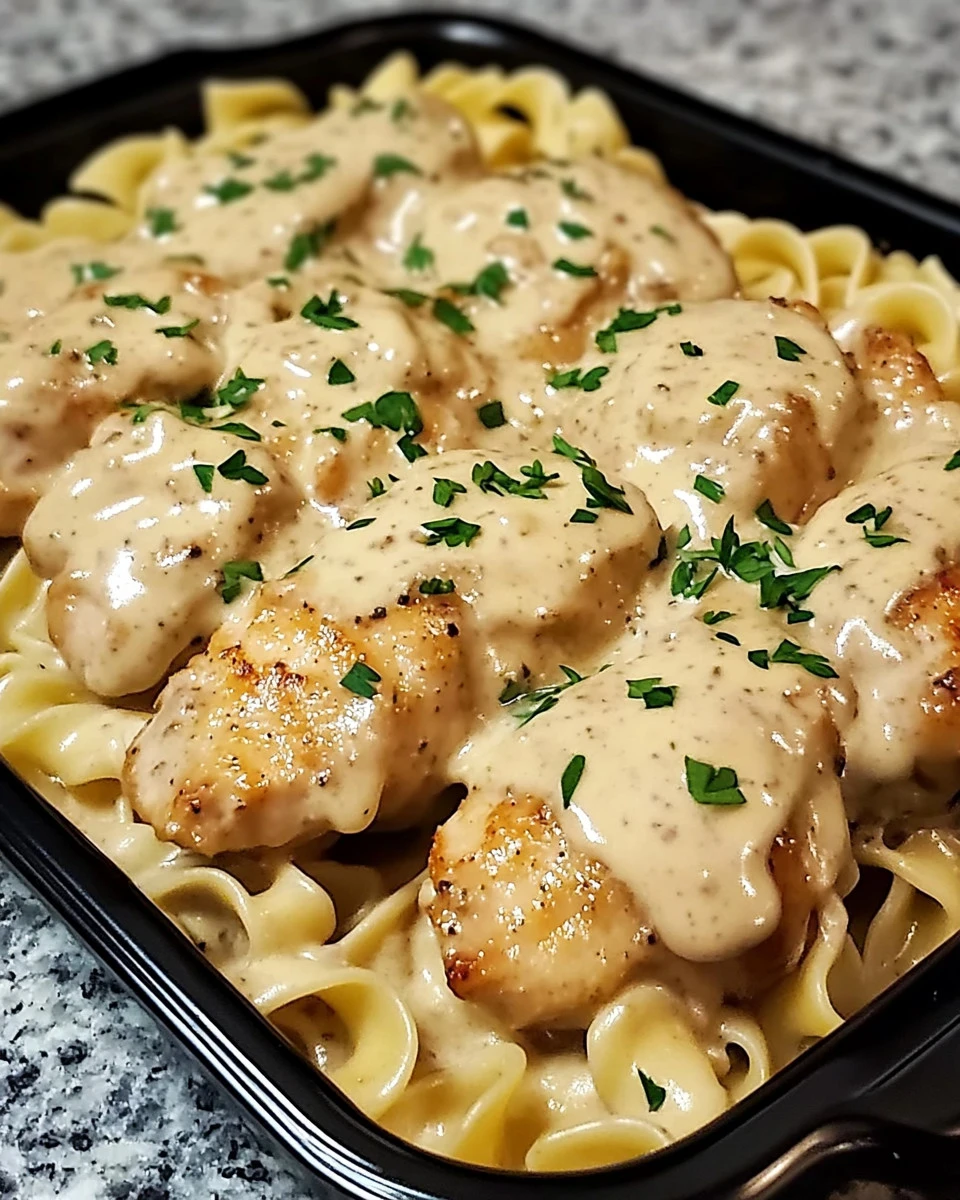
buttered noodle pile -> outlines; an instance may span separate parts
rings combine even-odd
[[[804,233],[783,222],[696,211],[668,187],[656,158],[632,146],[608,98],[539,70],[438,68],[426,77],[402,54],[387,61],[358,92],[335,86],[320,118],[286,82],[211,83],[204,91],[208,133],[192,144],[176,131],[120,139],[86,162],[37,223],[0,214],[0,533],[23,540],[0,582],[0,747],[11,764],[133,878],[238,988],[368,1115],[421,1147],[478,1164],[549,1171],[604,1165],[658,1149],[718,1116],[960,928],[960,851],[951,804],[960,783],[957,731],[960,514],[960,290],[937,260],[878,254],[853,226]]]

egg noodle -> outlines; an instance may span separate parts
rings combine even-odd
[[[448,989],[441,954],[428,917],[417,907],[426,845],[412,836],[388,855],[373,838],[369,855],[331,856],[329,837],[286,850],[223,853],[211,859],[162,839],[136,815],[119,785],[125,753],[150,714],[103,700],[73,676],[47,634],[44,584],[18,551],[0,581],[0,749],[13,767],[131,877],[245,996],[368,1116],[421,1148],[470,1162],[517,1170],[554,1171],[600,1166],[657,1150],[720,1115],[815,1040],[821,1038],[960,928],[960,841],[947,829],[919,828],[886,840],[874,827],[852,830],[855,859],[875,887],[823,902],[800,965],[752,1007],[722,1006],[696,1020],[666,985],[634,982],[597,1011],[584,1034],[523,1038]],[[960,289],[937,259],[876,252],[863,230],[845,225],[806,233],[787,223],[727,212],[702,215],[732,258],[743,296],[804,300],[818,307],[832,329],[877,326],[908,334],[930,362],[948,400],[960,402]],[[382,64],[358,91],[333,86],[329,99],[333,108],[383,101],[420,89],[445,99],[467,118],[490,167],[602,155],[661,182],[665,173],[653,154],[629,145],[626,129],[607,96],[594,88],[575,93],[549,70],[439,67],[421,78],[412,57],[399,53]],[[60,238],[116,239],[135,226],[143,183],[172,159],[238,150],[313,119],[305,97],[288,82],[209,82],[203,90],[206,134],[191,144],[176,130],[118,139],[81,165],[70,180],[75,195],[51,200],[37,222],[0,212],[0,251],[28,251]],[[649,1079],[667,1090],[668,1103],[650,1104]]]

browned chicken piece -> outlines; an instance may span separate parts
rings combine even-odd
[[[209,854],[258,846],[277,846],[331,830],[360,832],[380,813],[384,819],[414,820],[437,792],[436,771],[464,733],[472,708],[468,678],[462,661],[461,606],[456,597],[423,598],[364,615],[349,624],[334,622],[290,587],[263,591],[246,626],[223,625],[206,650],[170,680],[162,695],[157,714],[131,746],[124,769],[124,787],[138,813],[153,824],[162,837]]]
[[[630,979],[680,980],[691,994],[736,999],[758,996],[797,964],[806,943],[812,913],[825,896],[848,886],[852,864],[835,763],[839,742],[820,681],[800,667],[771,662],[765,671],[749,661],[742,646],[761,644],[776,630],[760,612],[728,615],[742,645],[718,641],[698,618],[650,635],[645,653],[571,684],[547,707],[513,729],[506,723],[477,738],[460,760],[469,795],[435,836],[429,867],[435,894],[426,904],[439,942],[449,985],[458,996],[483,1003],[514,1027],[563,1025],[581,1028]],[[641,697],[660,693],[649,707]]]
[[[857,692],[844,735],[846,766],[843,783],[847,807],[853,817],[899,816],[912,812],[940,813],[960,784],[960,707],[957,702],[960,662],[960,472],[946,468],[957,446],[951,439],[937,446],[926,443],[920,457],[892,466],[848,488],[814,515],[795,546],[798,566],[827,561],[841,567],[818,586],[810,640],[846,673]]]
[[[113,697],[139,692],[158,684],[183,650],[196,650],[223,619],[223,602],[217,591],[226,562],[259,558],[278,525],[289,520],[298,500],[293,489],[262,446],[214,428],[193,426],[164,408],[135,421],[130,414],[110,416],[96,431],[91,446],[79,451],[56,477],[24,526],[23,544],[32,568],[52,582],[47,594],[48,632],[76,676],[95,693]]]
[[[585,361],[584,369],[604,369],[601,385],[587,394],[558,387],[551,403],[564,436],[573,444],[595,446],[597,454],[645,492],[663,525],[689,526],[696,535],[718,534],[732,515],[741,529],[743,517],[767,499],[784,520],[797,522],[840,488],[848,476],[852,459],[851,443],[862,415],[863,399],[844,356],[812,306],[782,301],[717,300],[666,307],[644,326],[628,327]],[[705,495],[695,486],[698,475],[721,488],[716,498]]]
[[[104,417],[124,403],[175,402],[192,396],[215,382],[220,369],[217,341],[222,299],[219,282],[205,275],[174,268],[160,268],[87,285],[58,307],[33,321],[20,335],[0,345],[0,536],[16,535],[55,471],[77,450],[87,445],[94,429]]]
[[[513,1027],[568,1024],[585,1026],[596,1009],[615,992],[632,968],[649,956],[655,939],[627,889],[600,863],[570,846],[546,801],[527,795],[517,798],[508,796],[491,808],[481,797],[469,796],[434,838],[428,865],[436,894],[426,908],[438,935],[449,987],[462,999],[482,1002]]]
[[[855,364],[855,375],[867,405],[857,439],[857,477],[867,476],[900,462],[933,443],[955,441],[960,437],[960,424],[953,412],[954,406],[945,402],[943,390],[928,361],[906,333],[868,326],[854,338],[850,356]]]

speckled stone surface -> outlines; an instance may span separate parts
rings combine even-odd
[[[318,1195],[252,1134],[182,1054],[0,863],[0,1196],[31,1200],[294,1200]],[[562,0],[471,0],[462,9],[509,13],[746,113],[766,120],[947,195],[960,197],[960,7],[955,0]],[[302,0],[0,0],[0,106],[9,107],[175,46],[290,36],[328,21],[404,4]]]

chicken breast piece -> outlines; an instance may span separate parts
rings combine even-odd
[[[569,519],[587,497],[581,469],[560,455],[548,471],[509,457],[495,465],[473,451],[421,458],[404,479],[367,504],[353,527],[330,529],[319,538],[313,560],[218,630],[207,650],[169,682],[127,763],[126,786],[135,807],[163,836],[213,852],[282,842],[332,829],[355,833],[380,815],[391,822],[415,822],[438,791],[454,780],[449,762],[464,739],[493,710],[507,680],[530,677],[568,655],[591,651],[615,637],[632,618],[661,534],[652,513],[634,488],[608,493],[629,510],[600,509],[595,523]],[[343,681],[358,661],[376,672],[376,695],[357,697]]]
[[[97,431],[90,447],[78,452],[40,501],[24,528],[23,544],[33,569],[52,582],[46,598],[49,633],[73,672],[91,690],[105,696],[119,696],[148,689],[163,678],[179,654],[202,643],[223,619],[223,601],[217,590],[227,563],[260,558],[278,524],[289,518],[297,502],[294,491],[262,446],[229,433],[190,425],[166,411],[154,411],[141,422],[126,416],[109,417]]]
[[[654,939],[628,889],[593,857],[570,846],[548,803],[531,795],[507,796],[491,805],[475,794],[463,801],[456,814],[437,831],[428,863],[435,893],[426,908],[440,941],[448,984],[460,999],[482,1001],[512,1027],[541,1026],[558,1022],[587,1026],[591,1014],[619,987],[633,966],[649,956]]]
[[[278,291],[263,283],[236,298],[228,361],[221,387],[236,388],[235,381],[248,380],[244,419],[252,424],[299,485],[303,496],[318,506],[342,507],[352,514],[369,495],[367,481],[376,476],[401,475],[418,456],[475,442],[483,429],[476,411],[490,397],[490,375],[466,342],[441,322],[391,296],[348,280],[315,272],[310,279]]]
[[[445,182],[423,191],[420,204],[406,204],[387,222],[375,211],[345,244],[364,270],[390,288],[413,288],[432,294],[440,289],[461,308],[474,328],[473,340],[497,372],[502,394],[514,395],[528,378],[542,380],[543,364],[574,360],[585,350],[588,333],[616,311],[617,304],[650,306],[673,298],[707,299],[734,294],[737,282],[728,256],[679,193],[614,163],[592,159],[572,164],[544,163],[455,185]],[[518,355],[528,369],[518,375]]]
[[[830,890],[848,888],[854,876],[836,771],[840,745],[822,680],[794,662],[775,660],[764,670],[747,658],[747,646],[776,649],[777,624],[758,615],[736,620],[737,646],[719,640],[692,616],[650,638],[644,656],[615,664],[563,690],[555,704],[515,727],[500,727],[477,739],[459,764],[470,791],[459,811],[436,835],[430,866],[436,898],[429,906],[453,991],[484,1002],[514,1025],[583,1024],[629,975],[646,970],[661,978],[679,974],[729,996],[755,995],[795,964],[805,944],[810,912]]]
[[[208,268],[236,284],[276,272],[295,272],[321,252],[339,223],[348,223],[371,204],[385,215],[409,202],[407,197],[438,171],[469,173],[479,169],[479,160],[469,125],[456,111],[434,97],[419,95],[407,99],[404,120],[393,120],[391,105],[331,109],[302,127],[274,133],[243,153],[239,162],[225,154],[205,154],[171,159],[148,180],[140,199],[146,218],[143,237],[153,237],[151,213],[166,212],[169,229],[162,237],[163,248],[170,254],[199,256]]]
[[[138,813],[152,824],[160,836],[208,854],[260,846],[277,846],[327,831],[359,832],[380,813],[386,819],[415,820],[442,785],[442,765],[466,730],[473,707],[463,657],[461,601],[455,597],[422,597],[343,623],[330,619],[293,589],[269,588],[255,601],[248,624],[226,624],[213,637],[207,649],[167,683],[156,714],[128,750],[123,787]]]
[[[600,377],[592,391],[556,386],[553,410],[568,441],[595,447],[595,453],[646,492],[663,525],[687,525],[701,535],[718,534],[731,514],[751,513],[767,498],[784,520],[795,522],[837,491],[849,474],[853,435],[863,410],[863,399],[843,355],[810,305],[788,306],[780,301],[719,301],[662,308],[651,321],[641,313],[623,321],[640,327],[609,334],[610,353],[595,358]],[[592,357],[582,366],[583,374],[595,369]]]
[[[851,339],[856,378],[867,403],[865,418],[860,428],[856,456],[858,477],[868,477],[919,455],[938,446],[960,443],[960,425],[952,405],[945,400],[941,386],[929,363],[905,333],[869,326]]]
[[[0,536],[15,535],[58,468],[77,450],[87,445],[95,426],[121,405],[183,400],[213,384],[221,369],[218,346],[222,304],[219,282],[207,276],[171,267],[139,273],[122,273],[81,288],[63,304],[31,322],[21,334],[0,345]]]
[[[845,739],[844,795],[852,817],[874,814],[893,816],[909,811],[939,812],[960,785],[960,723],[955,674],[958,665],[957,602],[957,565],[960,560],[960,472],[946,468],[953,455],[946,446],[938,452],[892,467],[843,491],[815,514],[795,546],[798,566],[827,563],[841,567],[819,585],[810,605],[816,615],[808,630],[811,643],[834,660],[856,686],[856,703]]]

